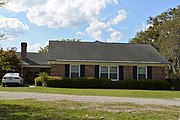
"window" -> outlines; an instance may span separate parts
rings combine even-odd
[[[116,66],[100,66],[100,78],[105,78],[113,80],[117,80],[118,78],[118,67]]]
[[[80,77],[80,69],[79,65],[71,65],[70,72],[70,78],[73,78]]]
[[[115,66],[110,66],[110,77],[108,78],[113,79],[117,79],[117,67]]]
[[[147,67],[138,67],[137,73],[138,75],[137,76],[139,80],[142,79],[147,79]]]
[[[101,75],[101,78],[108,78],[108,66],[101,66],[101,73],[100,71]]]

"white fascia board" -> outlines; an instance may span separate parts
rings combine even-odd
[[[142,64],[141,65],[157,66],[165,66],[169,64],[167,63],[155,62],[151,62],[139,61],[141,62],[133,61],[106,61],[90,60],[72,60],[62,59],[58,59],[55,61],[48,61],[49,64],[79,64],[77,63],[81,64],[83,64],[81,63],[90,65],[99,64],[103,64],[107,65],[105,64],[111,65],[109,64],[120,65],[125,65],[129,66]]]

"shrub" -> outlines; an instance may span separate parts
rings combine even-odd
[[[42,86],[47,86],[48,77],[48,73],[44,72],[40,72],[39,75],[40,78],[42,82]]]
[[[73,78],[69,81],[71,81],[70,85],[71,83],[71,87],[76,88],[87,88],[85,87],[87,83],[86,82],[87,78],[83,77],[76,77],[78,78]]]
[[[164,90],[171,89],[171,86],[169,82],[164,80],[140,80],[140,84],[139,82],[140,86],[140,89],[144,89],[157,90]]]
[[[109,79],[104,78],[100,78],[96,80],[98,81],[96,82],[99,82],[99,87],[102,88],[113,88],[113,86],[111,85],[113,85],[111,80]]]
[[[47,87],[63,87],[61,85],[63,80],[65,80],[61,77],[55,76],[48,76],[47,85]]]
[[[47,82],[47,86],[50,87],[59,87],[74,88],[110,88],[112,87],[111,82],[109,79],[103,79],[89,78],[83,77],[75,78],[71,79],[65,78],[60,77],[60,78],[57,77],[52,79],[50,78]]]
[[[111,82],[113,89],[125,89],[125,81],[124,80],[120,80],[118,81],[113,81]]]
[[[34,80],[35,86],[42,86],[42,81],[40,77],[36,77]]]
[[[125,84],[124,82],[125,86],[125,88],[128,89],[139,89],[139,81],[135,80],[124,80]]]
[[[156,82],[156,86],[157,88],[155,89],[162,90],[170,90],[171,89],[171,85],[170,82],[169,82],[165,80],[156,80],[155,84]]]
[[[172,87],[176,90],[180,90],[180,78],[175,78],[177,79],[174,79],[172,83]]]
[[[48,76],[48,80],[50,81],[57,80],[63,80],[63,78],[58,76]]]

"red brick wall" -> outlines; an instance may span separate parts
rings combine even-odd
[[[133,78],[133,66],[124,66],[124,80],[130,80],[128,79],[132,80]]]
[[[165,67],[157,66],[153,66],[152,69],[152,79],[159,80],[163,80],[165,77]],[[65,65],[59,64],[52,64],[51,67],[51,76],[59,76],[64,77],[65,75]],[[123,70],[124,76],[124,80],[130,80],[128,79],[132,80],[133,78],[133,66],[124,66],[124,72]],[[85,77],[94,77],[95,69],[95,65],[85,65]]]
[[[61,64],[51,64],[51,71],[50,75],[53,76],[58,76],[65,77],[65,65]]]
[[[165,67],[157,66],[153,66],[152,69],[152,79],[159,80],[164,80],[165,78]]]
[[[95,65],[85,65],[85,77],[94,77],[95,69]]]

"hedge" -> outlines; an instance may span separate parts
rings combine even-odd
[[[180,77],[175,79],[172,81],[172,83],[173,89],[178,90],[180,90]]]
[[[47,87],[54,87],[71,88],[95,88],[112,89],[141,89],[158,90],[167,90],[171,89],[171,87],[170,82],[163,80],[139,80],[141,81],[133,80],[127,80],[111,81],[110,79],[98,78],[100,79],[94,78],[88,78],[82,77],[70,79],[69,78],[55,77],[57,76],[50,77],[49,75],[47,83]],[[39,79],[39,77],[38,76],[35,80],[36,85],[42,85],[42,83]]]
[[[140,80],[139,83],[140,89],[144,89],[155,90],[167,90],[171,89],[171,85],[170,82],[169,82],[165,80]]]

